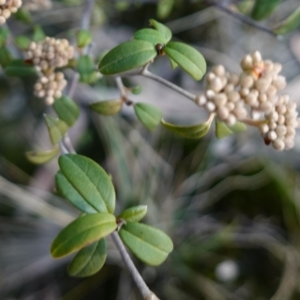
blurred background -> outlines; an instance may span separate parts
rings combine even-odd
[[[86,105],[93,101],[118,98],[119,92],[111,78],[100,78],[92,85],[78,84],[73,98],[81,108],[80,118],[70,132],[70,137],[77,152],[95,160],[111,174],[117,191],[117,213],[130,205],[148,204],[148,212],[145,222],[160,228],[170,235],[174,243],[174,251],[160,267],[148,267],[133,258],[146,283],[161,299],[184,300],[275,300],[300,299],[300,150],[300,138],[292,150],[279,152],[265,145],[258,131],[251,128],[246,132],[220,140],[215,139],[213,127],[207,136],[200,140],[188,140],[174,136],[161,127],[150,134],[135,118],[132,107],[125,107],[119,115],[107,117],[95,115]],[[54,193],[54,176],[58,169],[57,158],[42,166],[35,166],[26,160],[25,152],[34,149],[47,150],[51,145],[42,114],[51,111],[41,100],[33,96],[33,81],[29,78],[7,78],[0,66],[0,300],[47,300],[57,299],[70,300],[136,300],[141,299],[113,244],[109,244],[109,254],[106,265],[98,274],[86,279],[71,278],[67,274],[67,266],[71,258],[53,260],[50,255],[50,244],[59,231],[77,215],[78,211]],[[280,38],[247,24],[214,6],[197,0],[139,1],[97,0],[94,4],[91,25],[93,40],[91,52],[97,64],[105,51],[130,38],[136,30],[149,25],[149,19],[154,18],[170,27],[176,40],[191,44],[204,55],[209,69],[216,64],[223,64],[231,71],[238,71],[240,60],[244,54],[259,50],[265,58],[280,62],[283,66],[283,73],[289,83],[287,89],[293,101],[300,102],[300,29]],[[13,35],[32,34],[34,24],[39,24],[47,35],[72,40],[81,20],[84,4],[83,0],[50,1],[46,0],[24,0],[24,4],[31,13],[33,23],[27,25],[14,18],[7,23]],[[166,120],[191,124],[204,121],[206,117],[201,109],[175,92],[146,78],[131,77],[123,80],[127,87],[141,85],[144,91],[139,95],[130,97],[134,101],[153,103],[162,110]],[[159,57],[151,67],[152,71],[194,93],[201,93],[203,83],[195,81],[179,69],[172,70],[166,57]],[[299,6],[299,0],[285,0],[268,19],[258,23],[263,27],[272,28]],[[245,15],[254,1],[218,1],[235,11],[240,8]],[[65,74],[71,79],[70,70],[66,69]]]

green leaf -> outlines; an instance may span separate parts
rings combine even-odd
[[[165,37],[158,31],[154,29],[148,28],[144,28],[146,29],[137,30],[139,31],[135,32],[134,37],[137,40],[141,40],[149,42],[153,44],[154,45],[160,44],[164,44],[165,42]]]
[[[162,112],[157,108],[156,107],[149,104],[143,103],[137,103],[134,105],[134,109],[137,116],[141,123],[150,130],[154,130],[159,124],[162,118]]]
[[[165,233],[160,230],[145,224],[137,223],[128,223],[130,224],[123,225],[119,233],[120,236],[125,245],[141,260],[145,263],[154,266],[161,264],[167,257],[169,253],[173,250],[173,244],[171,240]]]
[[[33,36],[32,38],[34,42],[39,42],[44,40],[46,36],[41,26],[39,25],[35,25],[34,28],[33,32]]]
[[[163,120],[161,121],[162,125],[168,129],[170,131],[182,137],[192,139],[197,139],[201,138],[207,134],[210,128],[213,117],[212,119],[211,117],[204,123],[189,126],[177,125],[170,123],[167,122]]]
[[[52,143],[55,145],[61,140],[67,131],[68,131],[69,127],[66,123],[58,118],[54,117],[50,115],[44,114],[44,116],[46,123]]]
[[[85,277],[90,276],[98,272],[103,266],[106,260],[107,254],[107,250],[105,238],[100,240],[80,250],[73,259],[68,267],[68,271],[69,275],[76,277]]]
[[[22,50],[28,50],[29,46],[31,42],[29,38],[27,36],[23,35],[20,35],[15,38],[15,42],[18,48],[20,48]]]
[[[157,5],[157,15],[159,19],[163,19],[167,18],[170,14],[174,6],[175,2],[174,0],[160,0]]]
[[[139,40],[132,40],[123,43],[114,48],[105,55],[102,59],[99,65],[99,70],[102,74],[107,75],[111,75],[120,73],[124,72],[141,67],[153,60],[156,56],[157,52],[154,45],[148,42]]]
[[[0,47],[1,47],[5,44],[7,40],[10,35],[10,33],[8,29],[8,28],[1,26],[0,27]]]
[[[37,75],[36,69],[30,64],[26,63],[24,60],[20,59],[15,59],[10,62],[5,69],[5,72],[7,76],[16,77],[24,77],[33,76]]]
[[[116,99],[114,100],[100,101],[98,102],[90,103],[89,106],[91,109],[99,114],[104,115],[113,115],[117,113],[121,110],[123,103],[122,99]]]
[[[4,46],[0,48],[0,66],[1,64],[2,68],[6,68],[11,62],[13,60],[13,56],[12,55],[7,47]]]
[[[236,122],[235,124],[229,127],[231,131],[235,132],[233,133],[238,133],[243,132],[247,130],[247,127],[245,123],[240,122]]]
[[[200,80],[206,72],[206,64],[205,60],[202,55],[202,54],[192,47],[186,44],[178,42],[169,42],[164,48],[165,53],[176,63],[185,71],[189,74],[196,80]]]
[[[215,134],[217,138],[221,139],[228,136],[233,134],[233,131],[229,128],[228,124],[227,126],[224,122],[218,121],[216,118],[215,123]]]
[[[55,100],[53,107],[57,114],[59,118],[69,125],[70,126],[71,126],[75,123],[78,118],[80,113],[78,105],[70,98],[64,95],[60,98]]]
[[[137,206],[131,207],[123,211],[118,217],[118,218],[122,219],[127,222],[138,222],[146,215],[147,211],[147,205],[141,205]]]
[[[274,33],[279,34],[285,34],[290,32],[300,27],[300,7],[294,11],[291,15],[284,20],[277,26],[273,29]]]
[[[25,9],[22,7],[21,6],[15,14],[14,13],[14,18],[26,24],[31,24],[32,22],[32,18],[30,12],[26,9]]]
[[[277,7],[280,4],[281,0],[256,0],[253,8],[251,13],[251,17],[256,20],[259,21],[264,19],[271,15],[273,12]]]
[[[80,81],[85,83],[89,83],[90,84],[95,82],[98,78],[98,72],[96,71],[93,59],[88,55],[81,55],[79,59],[77,64],[77,68],[78,72],[80,75]]]
[[[97,213],[95,214],[90,214],[80,217],[72,222],[61,231],[54,240],[51,246],[51,254],[53,258],[58,258],[63,257],[72,253],[108,235],[114,231],[117,227],[115,216],[107,213]]]
[[[136,86],[130,89],[131,93],[135,95],[137,95],[141,94],[142,90],[142,86],[138,86],[140,85]]]
[[[57,146],[56,145],[53,149],[45,151],[32,151],[26,152],[26,157],[31,163],[38,164],[43,164],[49,161],[59,153],[59,147]]]
[[[166,44],[171,40],[172,36],[172,33],[170,29],[166,26],[161,23],[160,23],[153,19],[151,19],[149,20],[151,25],[164,36],[164,43],[162,44]]]
[[[174,60],[169,57],[168,56],[171,66],[172,69],[175,69],[178,65]]]
[[[77,46],[80,48],[83,48],[91,43],[92,39],[92,37],[91,33],[87,30],[82,29],[78,31],[76,35],[77,42]]]
[[[111,179],[105,171],[94,161],[84,156],[73,154],[68,154],[60,157],[58,162],[60,167],[61,173],[57,173],[56,178],[56,186],[61,195],[67,199],[76,207],[82,211],[87,213],[102,212],[108,212],[113,213],[115,206],[115,191]]]

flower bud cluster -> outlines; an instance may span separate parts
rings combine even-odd
[[[41,76],[35,84],[34,87],[34,95],[40,98],[44,98],[47,105],[51,105],[55,102],[55,98],[60,98],[62,95],[62,91],[66,85],[67,83],[62,72],[56,72],[58,73],[53,73],[47,76]]]
[[[6,21],[11,15],[13,13],[17,12],[17,10],[21,7],[22,3],[22,0],[0,0],[0,24],[4,24]]]
[[[74,47],[65,39],[58,39],[47,37],[43,41],[39,42],[31,42],[28,50],[26,54],[27,58],[28,59],[32,60],[33,64],[36,66],[37,70],[46,73],[59,67],[63,67],[67,65],[69,60],[73,57],[74,51]]]
[[[286,82],[285,77],[278,75],[283,67],[278,63],[274,63],[269,60],[263,60],[260,53],[257,51],[253,53],[245,55],[241,62],[242,73],[238,74],[228,73],[222,65],[218,65],[210,72],[206,75],[206,82],[205,93],[196,97],[195,102],[199,105],[204,107],[211,113],[215,113],[217,118],[230,126],[234,125],[237,121],[244,122],[259,127],[266,144],[271,144],[277,150],[289,149],[293,147],[296,129],[299,123],[297,118],[298,114],[296,110],[297,106],[295,102],[290,101],[289,96],[279,94],[286,86]]]

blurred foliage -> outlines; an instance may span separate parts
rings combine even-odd
[[[94,82],[93,91],[83,83],[75,98],[82,111],[77,125],[71,134],[78,152],[95,160],[111,174],[117,191],[117,212],[133,205],[148,205],[146,222],[155,225],[168,233],[174,242],[174,251],[161,267],[153,268],[136,261],[137,266],[149,286],[161,299],[184,300],[205,299],[216,300],[287,299],[296,300],[300,298],[299,280],[300,260],[300,208],[298,199],[300,174],[299,147],[287,153],[275,154],[250,134],[242,133],[216,141],[211,131],[203,140],[197,141],[176,137],[161,127],[150,134],[129,112],[107,117],[94,114],[88,107],[87,100],[115,99],[104,94],[114,85],[109,79],[92,80],[84,77],[85,69],[80,76],[83,82]],[[55,161],[43,166],[34,166],[25,159],[25,152],[31,149],[50,149],[51,145],[43,119],[43,113],[52,113],[32,92],[34,78],[26,76],[22,78],[6,77],[1,60],[7,49],[17,58],[19,52],[8,42],[3,42],[0,34],[1,49],[0,56],[0,182],[0,299],[62,299],[66,300],[99,299],[141,299],[128,274],[123,268],[118,253],[112,253],[101,272],[92,277],[84,279],[69,278],[66,271],[68,260],[52,261],[49,250],[53,236],[77,214],[72,208],[53,193],[54,177],[58,167]],[[150,1],[116,1],[98,0],[94,11],[93,30],[103,35],[93,35],[96,48],[103,52],[119,42],[130,38],[132,31],[147,25],[150,18],[158,18],[168,23],[175,33],[174,38],[207,50],[204,54],[209,63],[220,62],[224,57],[231,63],[247,47],[262,46],[266,54],[281,59],[291,80],[295,78],[300,69],[289,49],[289,38],[283,41],[271,40],[266,33],[259,35],[259,30],[234,21],[229,24],[228,18],[214,16],[202,23],[194,23],[214,15],[203,1]],[[9,28],[19,36],[24,34],[38,36],[43,32],[53,36],[63,34],[68,37],[77,30],[82,4],[81,0],[54,1],[52,10],[31,13],[31,19],[42,27],[33,27],[15,19],[8,23]],[[269,29],[292,14],[291,8],[297,8],[297,0],[280,4],[265,23]],[[167,78],[179,84],[191,86],[191,81],[176,69],[173,74],[162,64],[153,66]],[[253,1],[235,1],[242,12],[251,16]],[[230,270],[221,268],[228,260],[234,263]],[[229,31],[224,24],[233,30],[226,35],[222,29]],[[140,97],[147,96],[144,87]],[[194,12],[198,16],[192,20]],[[199,88],[199,83],[191,88]],[[137,84],[130,81],[130,86]],[[113,247],[108,240],[108,247]]]

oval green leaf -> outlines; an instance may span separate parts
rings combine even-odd
[[[138,86],[140,85],[136,86],[130,89],[131,93],[137,95],[141,94],[142,90],[142,86]]]
[[[233,131],[229,128],[230,127],[223,122],[219,121],[216,118],[215,125],[215,134],[217,138],[221,139],[233,134]]]
[[[160,230],[145,224],[137,223],[130,223],[123,226],[119,232],[120,237],[124,243],[140,260],[147,264],[154,266],[159,265],[166,259],[168,255],[173,249],[173,244],[170,238],[165,233]]]
[[[125,210],[117,217],[127,222],[138,222],[146,215],[147,211],[147,205],[141,205],[133,207],[132,207]]]
[[[177,64],[185,71],[189,74],[196,80],[200,80],[206,72],[206,64],[205,60],[202,55],[202,54],[192,47],[186,44],[178,42],[170,42],[165,46],[164,50],[167,55]]]
[[[162,118],[162,112],[157,108],[156,107],[149,104],[143,103],[137,103],[134,105],[134,109],[137,116],[141,123],[150,130],[153,130],[159,125]]]
[[[77,45],[79,48],[83,48],[91,43],[92,39],[92,37],[91,33],[87,30],[82,29],[78,31],[76,35]]]
[[[166,26],[161,23],[156,21],[157,20],[151,19],[149,20],[151,25],[164,36],[164,43],[162,44],[166,44],[171,40],[172,36],[172,33],[170,29]]]
[[[56,145],[64,136],[67,131],[68,131],[69,127],[66,123],[58,118],[54,117],[50,115],[44,114],[44,116],[51,140],[54,145]]]
[[[17,12],[13,14],[13,17],[18,20],[26,24],[31,24],[32,22],[32,18],[31,14],[29,10],[22,7],[20,7]]]
[[[211,124],[213,118],[210,118],[204,123],[189,126],[177,125],[170,123],[167,122],[163,120],[161,121],[162,125],[170,131],[182,137],[192,139],[197,139],[201,138],[207,134],[210,128]]]
[[[41,26],[39,25],[35,25],[34,28],[32,40],[33,38],[33,41],[38,42],[43,41],[46,37],[46,36]]]
[[[70,98],[64,95],[60,98],[55,100],[53,107],[57,114],[59,118],[69,125],[70,126],[71,126],[75,123],[78,118],[80,113],[78,105]]]
[[[300,27],[300,7],[294,11],[291,15],[284,20],[277,26],[272,30],[277,34],[285,34],[290,32]]]
[[[36,70],[32,65],[25,62],[25,61],[21,59],[17,59],[10,62],[5,69],[5,72],[7,76],[18,77],[23,77],[34,76],[37,74]]]
[[[92,213],[96,211],[101,212],[108,212],[113,213],[115,208],[115,191],[111,179],[105,171],[94,161],[84,156],[73,154],[67,154],[60,157],[58,162],[60,167],[61,173],[63,177],[57,174],[56,181],[58,191],[76,207],[82,211],[88,213]]]
[[[117,227],[115,216],[107,213],[98,213],[96,214],[90,214],[82,216],[72,222],[61,231],[58,235],[53,242],[51,246],[51,254],[53,258],[63,257],[72,253],[108,235],[116,229]]]
[[[28,50],[29,46],[31,42],[31,41],[27,36],[23,35],[20,35],[15,38],[15,42],[18,48],[22,49],[23,50]]]
[[[107,254],[107,250],[105,238],[100,240],[80,250],[73,259],[68,267],[68,274],[75,277],[85,277],[90,276],[98,272],[103,266],[106,260]]]
[[[277,7],[280,4],[281,0],[256,0],[253,8],[251,13],[251,17],[256,20],[259,21],[264,19],[271,15],[273,12]]]
[[[80,75],[80,81],[86,83],[93,83],[98,79],[98,75],[96,71],[95,72],[95,67],[93,59],[88,55],[81,55],[79,59],[77,65],[77,70]]]
[[[102,74],[107,75],[111,75],[120,73],[124,72],[141,67],[151,61],[156,57],[157,53],[154,45],[148,42],[139,40],[132,40],[123,43],[114,48],[105,55],[102,59],[99,65],[99,70]]]
[[[89,106],[91,109],[99,114],[104,115],[113,115],[117,113],[121,110],[123,103],[122,99],[117,99],[115,100],[100,101],[98,102],[90,103]]]
[[[157,5],[157,15],[159,19],[163,19],[167,18],[170,14],[175,4],[175,1],[173,0],[160,0]]]
[[[49,161],[59,153],[59,147],[57,146],[56,145],[53,149],[45,151],[32,151],[26,152],[26,158],[31,162],[35,164],[43,164]]]
[[[154,29],[148,28],[144,28],[146,29],[137,30],[139,31],[135,32],[134,37],[137,40],[141,40],[149,42],[153,44],[154,45],[161,44],[165,44],[165,37],[158,31]]]

